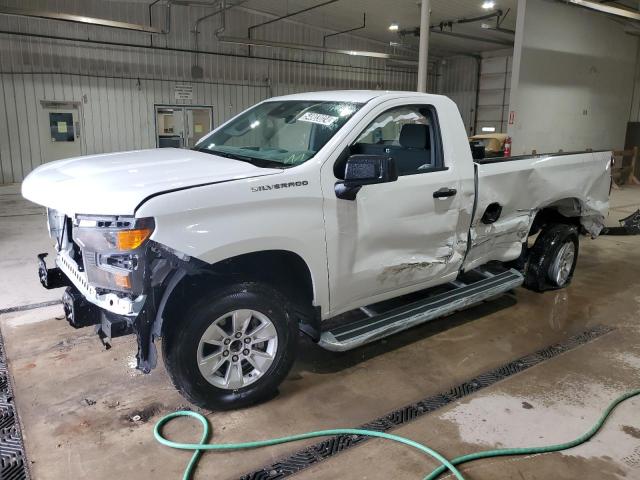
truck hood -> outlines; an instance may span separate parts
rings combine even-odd
[[[280,169],[259,168],[248,163],[191,150],[164,148],[77,157],[51,162],[39,167],[29,174],[22,184],[22,195],[33,202],[68,214],[133,215],[137,207],[147,198],[165,192],[209,184],[280,173]]]

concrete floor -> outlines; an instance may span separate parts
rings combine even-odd
[[[488,448],[548,444],[569,440],[586,431],[612,399],[624,391],[640,387],[640,237],[602,237],[594,242],[583,238],[575,280],[568,289],[541,295],[520,288],[498,299],[345,354],[328,353],[306,341],[278,397],[264,405],[233,412],[207,414],[214,429],[214,441],[236,441],[271,437],[325,428],[357,426],[408,403],[444,391],[462,381],[599,324],[616,326],[616,330],[594,341],[476,393],[393,431],[428,444],[448,457]],[[33,479],[89,478],[100,479],[180,478],[190,454],[165,448],[153,442],[152,425],[162,415],[187,404],[172,387],[162,366],[148,376],[131,369],[135,350],[133,338],[117,339],[112,350],[105,351],[90,329],[74,330],[55,318],[63,314],[58,306],[0,315],[0,325],[5,341]],[[481,461],[462,468],[470,479],[520,478],[593,479],[640,478],[640,398],[623,403],[594,441],[562,453]],[[37,284],[34,255],[50,247],[42,216],[10,190],[0,188],[0,309],[58,298],[61,292],[47,292]],[[434,467],[436,463],[409,449],[375,439],[298,474],[299,479],[419,479]],[[295,444],[241,453],[206,454],[200,462],[197,478],[232,479],[303,447]],[[614,193],[611,224],[640,207],[640,188],[628,188]],[[197,424],[178,421],[166,430],[170,438],[193,442],[201,435]]]

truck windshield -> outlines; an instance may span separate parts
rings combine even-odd
[[[248,162],[260,167],[286,168],[302,164],[314,156],[363,104],[358,103],[322,101],[274,101],[260,104],[245,112],[229,123],[201,139],[194,149],[200,151]]]

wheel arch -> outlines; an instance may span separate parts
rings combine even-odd
[[[556,200],[540,208],[537,212],[531,224],[529,236],[534,235],[547,225],[558,223],[573,225],[579,228],[582,225],[581,218],[586,209],[586,203],[575,196]]]
[[[206,264],[195,271],[189,272],[183,269],[176,270],[166,283],[159,305],[153,330],[157,336],[166,335],[170,328],[179,322],[180,314],[189,304],[217,287],[224,284],[254,281],[266,283],[278,289],[290,300],[290,311],[302,330],[315,340],[319,339],[320,307],[315,307],[316,298],[316,288],[311,269],[301,256],[289,250],[261,250],[242,254],[210,264]]]

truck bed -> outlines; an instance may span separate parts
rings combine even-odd
[[[608,201],[611,182],[611,151],[606,151],[591,152],[562,153],[487,159],[475,162],[476,180],[477,186],[475,212],[470,231],[471,248],[465,262],[465,271],[492,260],[506,261],[518,256],[523,238],[527,235],[536,212],[544,208],[553,208],[563,215],[569,217],[580,217],[581,225],[593,236],[598,236],[608,209]],[[483,222],[483,215],[492,204],[499,204],[502,209],[497,221],[490,223]]]

